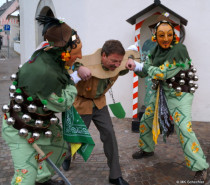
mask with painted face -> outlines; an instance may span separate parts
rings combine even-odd
[[[164,49],[168,49],[172,43],[172,42],[174,38],[174,32],[172,26],[167,23],[163,23],[159,25],[157,29],[156,34],[157,41],[161,48],[162,47]]]

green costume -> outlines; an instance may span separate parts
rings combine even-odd
[[[189,72],[192,70],[191,65],[191,61],[188,55],[186,47],[182,44],[178,43],[167,49],[164,49],[157,45],[148,57],[141,72],[136,72],[137,76],[144,77],[148,75],[153,79],[160,82],[165,94],[169,112],[172,117],[177,135],[182,147],[184,154],[187,167],[194,171],[198,171],[206,169],[209,167],[208,163],[206,162],[206,158],[194,133],[192,129],[191,118],[191,109],[193,97],[193,84],[189,85],[191,83],[189,78]],[[148,152],[153,152],[155,148],[155,144],[153,130],[153,123],[155,111],[156,100],[159,89],[154,92],[152,96],[144,114],[141,120],[139,129],[140,133],[139,146],[143,151]],[[180,79],[187,83],[180,85]],[[184,73],[185,75],[181,74]]]
[[[22,110],[16,113],[13,111],[12,115],[15,115],[21,118],[26,111],[24,107],[30,104],[36,104],[37,109],[35,113],[27,113],[31,116],[31,120],[27,123],[28,127],[19,120],[15,120],[14,125],[8,125],[7,119],[11,117],[11,112],[5,113],[3,120],[2,135],[8,144],[10,148],[14,164],[15,173],[11,183],[12,185],[16,184],[27,185],[33,185],[37,182],[43,183],[51,178],[55,173],[51,166],[48,165],[46,161],[41,161],[40,157],[33,147],[29,144],[29,140],[33,137],[32,133],[38,130],[40,133],[40,137],[35,142],[44,152],[46,154],[53,152],[50,158],[58,168],[60,167],[65,157],[68,148],[63,139],[62,130],[58,122],[51,124],[49,119],[44,119],[41,126],[35,125],[37,120],[43,118],[48,115],[50,115],[54,118],[56,118],[54,113],[63,112],[69,109],[72,105],[76,96],[77,92],[73,82],[64,66],[64,63],[61,58],[61,52],[63,52],[65,48],[61,48],[55,47],[47,51],[43,50],[46,46],[44,46],[33,54],[31,59],[21,67],[17,74],[16,80],[12,83],[16,85],[15,97],[19,96],[18,95],[23,97],[23,102],[19,104],[22,108]],[[28,135],[26,138],[19,136],[19,130],[22,128],[16,125],[20,123],[23,128],[29,129]],[[51,131],[52,136],[50,138],[46,136],[46,131]],[[12,100],[15,105],[17,100]],[[45,111],[43,108],[45,105]]]

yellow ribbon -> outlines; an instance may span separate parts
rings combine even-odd
[[[156,144],[157,144],[157,140],[160,133],[160,128],[158,118],[158,110],[159,96],[159,92],[160,86],[158,86],[157,93],[156,101],[155,106],[155,110],[153,122],[153,126],[152,131],[153,135],[153,139],[155,143]]]

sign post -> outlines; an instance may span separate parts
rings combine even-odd
[[[9,57],[9,41],[10,29],[10,25],[6,24],[5,23],[4,28],[5,34],[7,35],[8,47],[8,59]]]

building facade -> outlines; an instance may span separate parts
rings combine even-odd
[[[92,0],[81,0],[77,1],[71,0],[19,0],[20,8],[20,21],[21,59],[21,63],[26,62],[35,49],[43,39],[41,33],[41,28],[34,19],[40,14],[45,15],[53,15],[58,18],[65,18],[65,22],[78,31],[83,44],[83,55],[90,54],[94,52],[103,45],[104,42],[109,39],[116,39],[120,40],[125,48],[127,48],[135,42],[135,26],[126,22],[127,19],[154,2],[153,0],[108,0],[104,1]],[[209,44],[208,38],[210,26],[210,22],[206,20],[210,15],[210,1],[208,0],[199,1],[195,0],[180,0],[172,1],[162,0],[161,3],[188,20],[188,24],[185,28],[185,38],[184,43],[187,47],[191,58],[198,72],[199,79],[198,83],[199,87],[195,95],[193,104],[192,117],[193,121],[202,121],[209,122],[208,114],[210,111],[210,87],[208,84],[210,66],[208,62]],[[120,77],[112,89],[116,103],[120,101],[126,112],[126,117],[131,118],[133,113],[132,105],[133,105],[133,72],[129,72],[126,76]],[[143,98],[145,90],[144,80],[139,81],[138,107],[140,108],[143,103]],[[113,103],[110,95],[107,92],[107,103]]]

